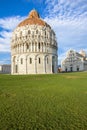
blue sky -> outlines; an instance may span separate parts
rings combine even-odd
[[[87,54],[87,0],[0,0],[0,64],[9,63],[10,63],[10,44],[12,32],[19,23],[28,16],[29,12],[33,9],[36,9],[39,13],[42,19],[43,19],[48,23],[49,23],[54,30],[56,34],[58,45],[58,55],[59,65],[61,61],[65,56],[67,50],[68,51],[69,49],[73,49],[79,52],[81,49],[85,50]]]

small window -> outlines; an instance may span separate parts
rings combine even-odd
[[[30,34],[30,30],[29,29],[28,34]]]
[[[32,58],[30,58],[30,64],[32,64]]]
[[[17,41],[17,34],[15,34],[15,38]]]
[[[22,30],[20,33],[20,36],[22,36]]]
[[[23,58],[21,58],[21,64],[23,64]]]
[[[26,45],[27,49],[29,49],[29,45],[28,44]]]
[[[77,65],[77,71],[79,71],[79,67]]]
[[[45,37],[46,35],[46,30],[45,32]]]
[[[36,30],[36,34],[38,34],[38,30]]]
[[[67,72],[67,68],[66,67],[65,72]]]
[[[47,58],[47,65],[48,63],[48,56]]]
[[[39,57],[39,65],[41,63],[41,59]]]
[[[34,35],[32,35],[32,38],[34,38]]]
[[[38,48],[40,49],[40,42]]]

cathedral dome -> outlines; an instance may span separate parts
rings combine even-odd
[[[36,10],[32,10],[29,15],[28,18],[21,22],[18,26],[19,27],[27,25],[38,25],[45,26],[49,26],[46,22],[41,19],[40,20],[40,15],[39,14]]]

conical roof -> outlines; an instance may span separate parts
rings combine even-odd
[[[27,25],[38,25],[45,26],[49,26],[46,22],[41,19],[39,14],[36,10],[32,10],[29,15],[28,18],[21,22],[18,26],[19,27]]]

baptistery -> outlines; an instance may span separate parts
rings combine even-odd
[[[13,32],[12,34],[11,45],[11,73],[14,74],[44,74],[57,73],[57,68],[58,60],[57,49],[58,49],[55,32],[52,29],[49,24],[48,24],[43,20],[41,19],[39,14],[36,10],[32,10],[27,18],[19,24]]]

